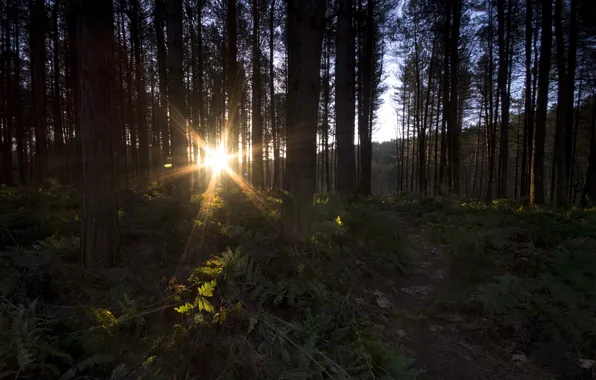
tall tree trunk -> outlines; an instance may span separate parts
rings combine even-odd
[[[18,170],[19,184],[24,185],[27,181],[27,172],[28,163],[26,149],[27,143],[25,133],[25,126],[23,125],[22,114],[21,76],[21,61],[20,57],[17,53],[14,58],[14,90],[13,95],[16,130],[16,143]],[[20,21],[18,17],[18,12],[14,12],[15,36],[14,40],[15,44],[14,51],[20,51]]]
[[[337,146],[337,190],[340,195],[348,198],[354,195],[356,190],[356,177],[354,143],[355,124],[354,126],[355,114],[355,38],[352,25],[353,21],[353,0],[339,0],[338,19],[336,42],[336,96],[335,107]]]
[[[30,37],[31,41],[31,77],[33,101],[33,114],[35,130],[35,144],[36,176],[38,181],[44,180],[47,176],[49,172],[47,137],[47,132],[45,116],[45,97],[46,75],[45,69],[46,59],[45,45],[46,35],[46,12],[44,0],[30,0],[31,12]]]
[[[509,147],[509,95],[507,89],[507,79],[509,71],[508,50],[509,40],[511,37],[511,14],[507,14],[507,23],[505,13],[505,0],[497,0],[498,35],[499,66],[498,75],[498,86],[500,90],[501,104],[501,117],[499,169],[499,182],[498,197],[503,198],[507,198],[508,188],[508,169]],[[505,38],[505,33],[507,29],[507,38]],[[509,0],[509,5],[513,0]]]
[[[587,206],[588,202],[594,202],[596,199],[596,93],[592,95],[592,113],[590,126],[589,147],[588,167],[587,167],[582,195],[580,202],[583,207]]]
[[[199,147],[199,160],[203,160],[205,156],[205,146],[207,138],[207,129],[205,121],[205,101],[204,80],[203,73],[204,69],[203,32],[203,0],[199,0],[197,10],[198,15],[197,28],[197,46],[196,48],[198,57],[197,68],[197,76],[195,84],[198,88],[196,89],[198,113],[197,111],[198,123],[197,127],[198,131]],[[202,180],[201,171],[199,171],[199,182]]]
[[[368,0],[366,10],[366,20],[361,26],[362,39],[364,43],[363,59],[359,60],[359,68],[358,72],[361,77],[361,86],[358,90],[362,92],[361,99],[361,104],[359,104],[358,132],[360,141],[360,166],[359,193],[363,196],[367,196],[371,194],[372,175],[372,126],[370,120],[370,116],[374,101],[373,96],[373,68],[375,37],[374,12],[376,2],[373,0]]]
[[[411,100],[411,95],[408,91],[407,95],[405,113],[406,111],[405,124],[405,156],[406,154],[405,161],[405,191],[409,192],[410,187],[409,184],[411,183],[410,178],[410,168],[409,161],[414,159],[412,156],[411,158],[409,153],[410,139],[410,132],[411,104],[410,106]]]
[[[74,133],[74,140],[71,149],[68,150],[71,157],[71,165],[70,169],[71,181],[75,183],[80,182],[80,177],[82,169],[81,165],[82,149],[81,141],[80,124],[76,115],[80,106],[80,102],[78,89],[79,85],[78,60],[78,44],[76,34],[76,25],[77,21],[76,6],[76,0],[70,0],[69,3],[67,18],[67,34],[69,43],[68,50],[68,65],[69,69],[68,84],[69,89],[72,96],[72,106],[71,110],[72,118],[72,133]]]
[[[407,139],[406,130],[407,98],[407,90],[405,84],[402,86],[403,92],[403,99],[402,106],[403,104],[401,131],[401,148],[400,171],[400,176],[399,191],[402,192],[405,190],[406,186],[405,184],[407,175],[405,171],[407,170],[407,166],[405,161],[407,160],[406,149],[406,143]]]
[[[231,170],[236,173],[238,172],[238,166],[239,162],[238,157],[239,132],[237,122],[238,117],[239,93],[237,53],[237,0],[227,0],[228,7],[227,12],[227,30],[228,34],[227,47],[227,87],[228,97],[227,134],[228,154],[233,156],[230,160],[229,165]]]
[[[287,10],[288,28],[288,81],[287,116],[288,120],[287,145],[287,168],[289,196],[284,200],[283,211],[285,234],[288,239],[306,241],[309,237],[313,199],[315,188],[317,118],[320,90],[320,68],[322,43],[325,25],[326,0],[288,0]]]
[[[79,91],[81,100],[78,115],[80,121],[82,137],[82,214],[83,218],[82,235],[82,249],[83,261],[86,267],[99,269],[114,266],[118,253],[118,229],[116,188],[114,178],[113,140],[114,126],[112,121],[111,79],[114,72],[113,51],[113,18],[112,3],[104,0],[88,0],[78,9],[77,38],[79,49],[78,70],[80,74]]]
[[[13,96],[11,74],[10,76],[11,57],[15,54],[11,51],[10,30],[11,6],[0,3],[0,7],[3,8],[0,16],[3,26],[0,32],[0,54],[2,57],[0,64],[0,137],[1,144],[0,169],[0,184],[13,185],[12,172],[12,147],[13,111],[12,101]]]
[[[459,121],[458,113],[459,69],[459,41],[460,29],[461,7],[462,7],[461,0],[456,0],[453,5],[453,19],[451,27],[450,44],[450,72],[451,86],[449,119],[450,123],[447,128],[450,130],[450,169],[452,181],[452,188],[454,193],[460,195],[460,155],[461,125]]]
[[[150,160],[152,181],[158,180],[157,173],[159,173],[159,161],[160,153],[159,136],[158,121],[159,116],[158,112],[155,91],[156,93],[156,78],[154,69],[152,66],[149,74],[150,76],[151,121],[151,162]]]
[[[54,150],[53,154],[55,162],[53,166],[56,177],[62,181],[66,179],[66,162],[64,154],[64,138],[63,131],[62,108],[60,85],[60,65],[59,54],[60,50],[59,39],[59,35],[58,10],[59,2],[55,2],[52,11],[52,16],[54,28],[53,39],[53,93],[52,102],[54,125]]]
[[[321,157],[322,161],[321,170],[321,191],[326,188],[323,185],[325,182],[327,191],[330,191],[330,182],[329,169],[330,165],[329,158],[329,137],[330,131],[329,116],[329,108],[331,92],[330,85],[331,78],[330,73],[331,38],[331,34],[328,29],[325,34],[324,49],[324,71],[322,81],[323,110],[322,121],[322,152]]]
[[[581,79],[584,75],[580,74],[580,78],[578,94],[576,106],[575,108],[574,125],[572,133],[572,152],[571,156],[572,158],[570,172],[569,197],[575,205],[578,193],[578,192],[582,192],[578,185],[579,180],[574,174],[576,167],[577,163],[576,159],[577,147],[577,141],[579,129],[580,107],[582,102],[583,84]]]
[[[260,27],[259,0],[252,0],[253,29],[252,44],[252,58],[253,62],[252,85],[252,132],[251,136],[252,140],[252,171],[253,175],[252,179],[252,183],[254,187],[262,189],[265,187],[263,167],[263,127],[261,111],[261,85],[260,42]]]
[[[190,68],[190,74],[192,78],[189,82],[190,92],[189,96],[190,116],[190,125],[189,129],[191,141],[192,149],[190,153],[190,157],[191,167],[195,167],[198,161],[199,153],[198,154],[199,146],[198,129],[200,124],[198,104],[199,100],[198,87],[198,78],[200,75],[198,69],[198,60],[196,29],[196,22],[192,6],[187,4],[186,9],[189,24],[190,50],[191,56],[189,64]],[[199,180],[196,176],[199,174],[197,170],[193,170],[194,177],[191,180],[193,190],[197,188]]]
[[[270,110],[271,126],[273,145],[273,188],[280,188],[280,173],[281,169],[280,162],[280,154],[278,130],[278,126],[276,123],[275,100],[275,89],[274,60],[274,42],[275,32],[274,28],[275,14],[275,0],[271,0],[269,23],[269,75],[270,79],[269,83],[270,101]]]
[[[168,93],[166,51],[164,31],[164,16],[166,12],[164,0],[155,0],[154,15],[157,51],[157,59],[159,82],[159,91],[160,97],[158,119],[158,127],[161,132],[161,162],[165,164],[170,154],[170,135],[167,112],[168,108]]]
[[[480,106],[478,122],[478,127],[476,143],[475,151],[474,156],[474,168],[472,186],[472,194],[474,194],[476,187],[478,170],[480,162],[479,161],[479,152],[481,148],[482,144],[481,145],[482,117],[483,104],[481,101]]]
[[[449,104],[450,100],[450,77],[449,73],[450,61],[451,40],[450,38],[451,2],[446,0],[445,5],[445,10],[442,28],[443,40],[443,50],[444,54],[443,61],[443,91],[442,95],[443,101],[442,107],[441,138],[440,171],[439,169],[439,193],[443,193],[445,189],[447,166],[447,148],[448,138],[446,128],[447,122],[449,118],[450,108]]]
[[[431,115],[431,121],[429,124],[428,121],[429,107],[431,107],[432,100],[431,99],[431,90],[433,83],[432,81],[434,72],[435,52],[435,46],[436,42],[433,36],[433,44],[430,57],[430,61],[428,73],[428,79],[426,92],[425,107],[424,115],[421,130],[420,128],[419,145],[423,148],[419,150],[419,192],[426,195],[428,191],[427,187],[426,164],[426,158],[427,152],[425,147],[426,145],[426,137],[427,127],[432,135],[432,112]]]
[[[173,171],[176,175],[172,181],[174,188],[174,194],[178,199],[186,201],[190,200],[190,185],[188,171],[188,159],[187,150],[188,144],[186,130],[185,102],[182,65],[183,55],[182,0],[167,0],[167,31],[168,53],[168,66],[170,77],[169,83],[171,128],[172,148],[172,164]]]
[[[486,197],[486,201],[488,202],[492,201],[493,195],[493,189],[495,166],[496,138],[496,125],[495,120],[498,107],[493,108],[494,103],[493,98],[493,34],[492,11],[492,5],[488,2],[489,10],[489,18],[491,21],[489,24],[489,33],[488,40],[489,58],[486,75],[485,86],[485,103],[487,111],[486,114],[486,119],[487,163],[488,179]]]
[[[146,117],[146,94],[143,65],[142,54],[143,33],[141,19],[142,15],[142,11],[139,6],[139,0],[131,0],[131,35],[133,42],[133,48],[135,64],[136,112],[136,119],[138,131],[139,143],[139,149],[138,153],[139,161],[139,176],[141,184],[147,183],[149,176],[149,144]]]
[[[124,27],[125,23],[123,14],[121,14],[121,21],[123,29],[122,43],[125,72],[126,89],[127,99],[125,110],[126,121],[130,138],[130,177],[135,177],[139,174],[139,169],[137,137],[137,130],[135,120],[133,94],[133,77],[132,77],[134,62],[133,63],[134,55],[132,54],[128,55],[128,47],[125,29]],[[121,0],[121,7],[125,9],[125,0]],[[131,40],[131,49],[133,49],[132,42],[132,37]]]
[[[525,33],[525,80],[524,101],[525,105],[524,118],[524,124],[522,148],[520,186],[520,197],[525,199],[528,195],[528,180],[531,145],[529,143],[533,128],[534,118],[534,110],[532,106],[532,45],[533,27],[532,23],[533,9],[533,0],[526,0]]]
[[[544,191],[544,154],[546,127],[547,109],[549,85],[549,76],[551,64],[552,30],[552,4],[551,0],[542,0],[542,33],[540,53],[537,108],[533,142],[531,181],[530,190],[530,204],[544,204],[545,200]]]
[[[436,108],[435,131],[435,136],[434,159],[434,164],[433,195],[437,195],[439,192],[439,142],[440,136],[439,125],[441,118],[441,104],[442,100],[441,98],[443,82],[439,76],[438,80],[438,88],[436,94]]]
[[[578,35],[577,12],[577,0],[570,0],[570,18],[567,57],[567,82],[565,98],[566,103],[565,126],[565,141],[566,145],[565,154],[565,158],[568,176],[571,176],[571,169],[573,158],[572,152],[573,136],[573,126],[574,110],[573,106],[575,94],[575,80],[577,61],[577,43]]]
[[[555,0],[554,21],[556,48],[556,59],[559,83],[557,87],[557,103],[554,150],[554,161],[552,181],[551,192],[551,199],[554,196],[556,206],[566,206],[568,201],[567,197],[568,189],[568,167],[566,163],[566,138],[565,133],[568,102],[566,98],[567,94],[568,80],[565,62],[565,45],[562,27],[562,0]]]
[[[121,185],[128,183],[129,167],[127,128],[127,122],[129,117],[129,113],[126,106],[126,99],[124,86],[126,75],[126,69],[128,60],[124,46],[124,15],[122,12],[116,22],[117,46],[119,47],[117,56],[118,60],[119,86],[119,114],[120,118],[118,146],[115,157],[117,165],[116,173],[118,181]]]

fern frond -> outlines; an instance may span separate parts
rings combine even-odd
[[[114,357],[110,355],[95,355],[83,360],[75,365],[62,375],[58,380],[70,380],[74,378],[78,374],[84,371],[94,367],[109,364],[114,361]]]

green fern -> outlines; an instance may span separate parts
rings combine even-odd
[[[10,371],[17,370],[21,373],[25,373],[39,369],[56,372],[56,359],[61,363],[71,363],[72,359],[69,355],[58,349],[55,339],[49,335],[49,331],[45,326],[45,322],[36,316],[38,310],[37,299],[27,306],[20,305],[16,306],[12,305],[8,309],[0,307],[0,348],[0,363],[4,363]]]
[[[61,376],[59,380],[70,380],[74,378],[79,374],[94,367],[101,366],[113,363],[114,357],[110,355],[95,355],[90,357],[83,360],[72,367]]]

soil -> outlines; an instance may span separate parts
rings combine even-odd
[[[384,288],[370,290],[371,298],[374,298],[378,307],[374,317],[379,324],[386,339],[398,343],[404,348],[405,354],[415,359],[414,366],[422,371],[418,378],[454,380],[470,379],[479,380],[508,380],[553,379],[554,377],[539,370],[521,353],[494,343],[486,336],[471,327],[474,321],[468,316],[452,313],[437,312],[435,305],[442,292],[449,288],[450,275],[448,257],[440,245],[429,241],[425,237],[425,229],[414,225],[398,216],[386,213],[386,217],[399,228],[408,239],[407,246],[413,259],[411,271],[396,279],[384,279]]]

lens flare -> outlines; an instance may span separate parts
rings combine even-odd
[[[229,156],[225,152],[224,148],[220,145],[214,150],[207,150],[204,165],[205,166],[213,170],[214,173],[218,173],[227,168],[228,164]]]

